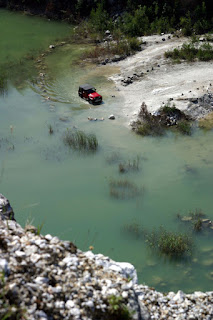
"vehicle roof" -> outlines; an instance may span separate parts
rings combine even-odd
[[[94,86],[93,86],[89,84],[82,84],[84,85],[81,85],[78,87],[85,90],[94,89]]]

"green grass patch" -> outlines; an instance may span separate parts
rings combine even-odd
[[[95,135],[93,134],[87,134],[82,131],[74,131],[67,129],[67,131],[65,133],[63,138],[65,145],[69,146],[69,147],[77,150],[92,151],[96,151],[98,148],[98,141]]]

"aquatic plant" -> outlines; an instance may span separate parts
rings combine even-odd
[[[3,96],[7,93],[8,89],[8,82],[6,73],[2,72],[2,70],[0,70],[0,95],[4,95]]]
[[[127,163],[125,162],[119,163],[119,172],[121,173],[125,173],[129,171],[138,171],[139,169],[139,163],[140,159],[138,155],[136,158],[131,161],[130,159]]]
[[[138,239],[139,238],[144,237],[144,231],[142,226],[138,222],[134,220],[134,221],[131,222],[126,224],[122,227],[122,231],[126,233],[128,233],[132,235]]]
[[[143,189],[138,188],[135,184],[127,180],[110,180],[109,184],[110,190],[110,195],[115,198],[118,199],[128,199],[136,197],[142,194],[143,190]]]
[[[112,164],[119,162],[121,158],[120,154],[117,152],[113,152],[108,156],[106,158],[106,162],[111,165]]]
[[[49,127],[48,125],[49,133],[51,136],[54,132],[52,125],[50,123]]]
[[[63,138],[65,145],[66,145],[74,149],[79,150],[92,151],[96,151],[98,147],[98,141],[95,135],[93,134],[87,134],[82,131],[76,130],[78,131],[74,131],[67,129],[66,133],[65,133]]]
[[[180,120],[182,121],[178,121],[176,127],[177,130],[182,134],[187,135],[191,135],[192,131],[192,127],[190,122],[186,120]]]
[[[162,226],[157,230],[155,229],[151,232],[147,232],[146,237],[146,241],[149,246],[155,250],[159,251],[160,253],[174,258],[178,257],[182,257],[187,254],[187,255],[191,255],[193,246],[192,238],[187,234],[170,231],[165,230]]]
[[[213,112],[212,112],[208,114],[203,118],[201,120],[200,118],[198,123],[199,127],[200,128],[206,130],[211,130],[213,127]]]

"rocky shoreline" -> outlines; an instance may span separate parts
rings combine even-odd
[[[2,275],[0,282],[1,291],[0,300],[0,319],[12,319],[43,320],[64,319],[88,320],[97,319],[130,319],[147,320],[156,319],[181,320],[185,319],[194,320],[213,320],[213,292],[195,292],[191,294],[186,294],[181,291],[165,293],[158,292],[153,288],[137,283],[137,274],[135,268],[129,263],[118,263],[101,254],[95,254],[91,251],[83,252],[72,243],[68,241],[63,241],[56,237],[49,235],[40,235],[38,230],[32,226],[28,226],[24,229],[14,220],[7,220],[2,213],[0,219],[0,271]]]

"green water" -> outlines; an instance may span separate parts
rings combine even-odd
[[[212,280],[210,274],[213,264],[212,233],[194,236],[195,246],[192,258],[187,261],[171,261],[165,258],[161,258],[147,248],[144,240],[135,238],[124,230],[125,225],[135,222],[150,230],[161,225],[168,229],[189,232],[188,226],[179,222],[176,217],[177,213],[187,214],[189,210],[201,208],[208,218],[213,219],[212,203],[213,171],[213,133],[197,131],[190,137],[176,136],[171,134],[163,138],[142,138],[134,134],[127,126],[128,121],[122,99],[112,82],[108,80],[108,76],[118,71],[117,67],[85,65],[78,61],[78,56],[84,49],[84,45],[76,44],[56,48],[53,53],[44,57],[39,68],[35,68],[33,63],[27,68],[34,76],[34,81],[27,80],[24,74],[25,86],[22,90],[13,82],[9,82],[7,95],[0,97],[1,124],[0,135],[0,174],[1,192],[10,199],[17,221],[24,226],[27,220],[32,220],[35,225],[44,224],[42,232],[54,234],[63,239],[74,241],[80,249],[87,250],[92,244],[95,253],[103,253],[118,261],[127,261],[133,263],[137,269],[139,281],[164,291],[181,289],[190,292],[196,290],[212,290]],[[1,32],[2,59],[7,63],[7,56],[15,56],[23,59],[32,49],[35,53],[46,49],[54,40],[54,36],[61,39],[69,34],[70,28],[66,25],[0,10],[0,28],[2,22],[11,32],[9,37],[7,33]],[[99,148],[96,154],[83,154],[68,149],[63,142],[63,136],[66,130],[74,127],[89,133],[95,133],[99,142]],[[143,194],[133,199],[115,199],[110,196],[109,182],[113,179],[125,179],[135,183],[140,189],[144,188]],[[92,83],[103,96],[104,101],[102,105],[93,107],[80,99],[77,94],[78,84],[87,82]],[[120,162],[136,159],[139,156],[139,171],[120,174],[118,168]],[[12,44],[16,42],[17,34],[21,35],[22,44],[16,48],[16,56]],[[86,119],[90,116],[106,120],[91,122]],[[48,125],[53,126],[54,134],[49,136]],[[113,113],[117,120],[111,121],[106,118]],[[45,65],[45,77],[38,76]],[[33,33],[38,36],[28,37]],[[190,166],[193,170],[186,170]],[[25,35],[22,30],[27,30]]]

